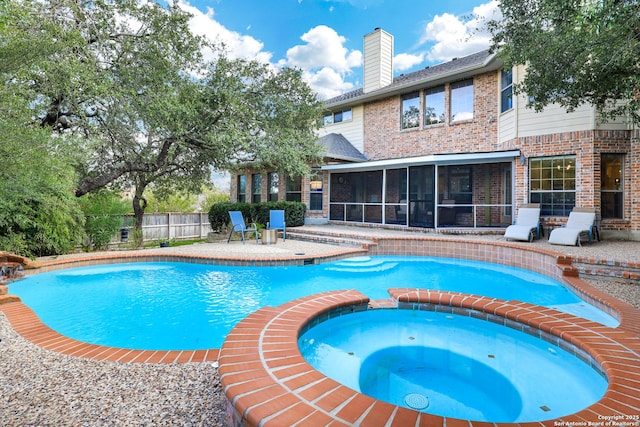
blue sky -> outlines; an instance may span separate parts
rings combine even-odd
[[[476,52],[489,46],[490,39],[486,32],[477,29],[485,17],[492,18],[498,9],[498,0],[458,0],[446,2],[437,2],[421,0],[179,0],[182,7],[194,15],[191,21],[192,30],[212,40],[224,41],[231,57],[255,58],[276,67],[295,66],[304,70],[304,78],[323,100],[362,86],[362,48],[364,35],[379,27],[393,35],[395,44],[394,69],[396,74],[410,72],[431,65]]]

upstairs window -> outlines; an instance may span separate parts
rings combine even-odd
[[[513,90],[512,71],[503,69],[501,72],[501,113],[509,110],[513,108]]]
[[[472,120],[474,116],[474,95],[473,80],[470,79],[450,84],[451,102],[451,122],[457,122],[461,121]]]
[[[323,125],[328,125],[352,120],[352,109],[346,109],[339,111],[326,113],[323,118]]]
[[[344,111],[334,113],[334,123],[339,123],[344,121],[348,121],[352,120],[352,113],[351,109],[346,109],[348,110],[342,110]]]
[[[445,90],[444,86],[440,86],[425,90],[424,96],[425,104],[425,111],[424,122],[425,126],[435,124],[444,123],[445,119]]]
[[[419,93],[415,92],[402,97],[401,112],[401,129],[417,128],[420,124],[420,104]]]

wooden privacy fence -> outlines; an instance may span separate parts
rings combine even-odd
[[[144,214],[142,230],[143,232],[143,241],[169,240],[174,239],[179,240],[202,239],[206,238],[211,229],[207,212],[199,213],[158,213]],[[131,227],[121,229],[117,236],[111,241],[115,243],[128,240]],[[133,215],[125,215],[123,218],[123,223],[131,225],[134,221]]]

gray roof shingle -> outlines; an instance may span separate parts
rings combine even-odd
[[[325,157],[332,158],[338,160],[357,162],[367,161],[369,159],[365,156],[350,143],[342,134],[331,133],[320,138],[319,143],[325,147]]]
[[[394,78],[392,83],[375,91],[364,94],[363,89],[361,88],[354,90],[324,101],[327,106],[331,106],[331,104],[343,103],[360,98],[374,97],[378,93],[392,91],[396,88],[400,88],[405,87],[413,83],[418,84],[429,81],[436,80],[445,76],[455,75],[456,71],[464,71],[475,67],[480,68],[496,55],[488,50],[484,50],[461,58],[456,58],[450,61],[429,67],[407,74],[402,74]]]

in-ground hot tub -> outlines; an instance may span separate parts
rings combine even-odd
[[[393,404],[441,416],[488,422],[525,422],[549,420],[577,412],[600,400],[607,389],[607,381],[599,366],[592,366],[554,344],[512,328],[472,317],[429,311],[398,309],[378,309],[338,316],[310,328],[299,337],[300,352],[313,367],[327,376],[357,391]]]

